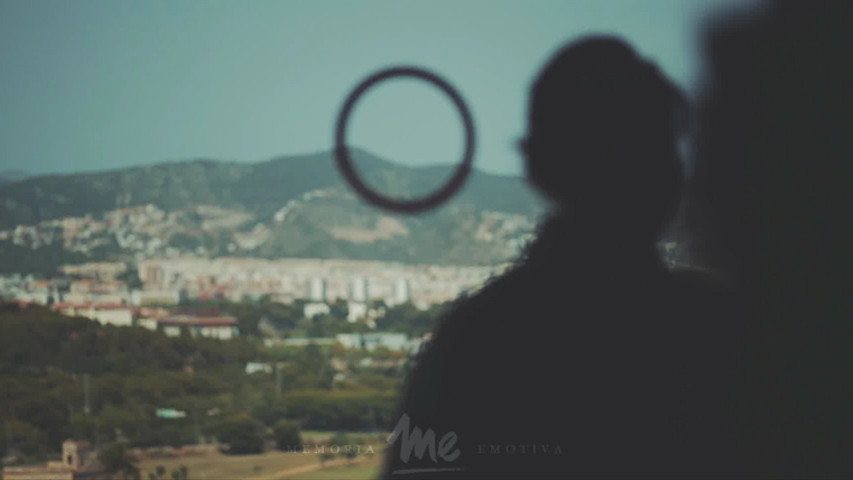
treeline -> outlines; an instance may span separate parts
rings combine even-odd
[[[7,304],[0,308],[0,374],[12,375],[23,374],[37,374],[55,368],[72,373],[87,373],[97,375],[108,373],[131,374],[149,371],[172,371],[191,367],[195,369],[214,368],[252,360],[258,357],[258,345],[249,339],[239,338],[226,342],[206,338],[168,337],[162,333],[135,327],[102,326],[96,321],[79,317],[68,317],[39,306],[23,308]]]
[[[376,324],[377,330],[393,332],[404,333],[411,337],[420,337],[429,332],[433,331],[438,323],[453,306],[454,302],[447,302],[447,303],[436,305],[426,310],[420,310],[410,303],[406,303],[387,309],[385,314],[376,320]]]
[[[393,425],[396,404],[398,396],[397,391],[353,390],[328,391],[307,390],[297,391],[282,397],[281,406],[288,415],[299,420],[303,428],[317,430],[368,431],[380,431]]]
[[[103,326],[92,320],[66,317],[41,307],[18,308],[6,305],[0,311],[0,456],[14,454],[20,462],[39,460],[58,450],[64,438],[77,438],[101,445],[121,440],[134,447],[177,446],[206,441],[255,443],[270,439],[276,424],[286,419],[304,428],[343,431],[387,430],[392,427],[395,404],[405,367],[359,368],[359,361],[369,355],[388,360],[405,358],[387,351],[367,352],[318,347],[265,349],[257,338],[239,338],[227,341],[187,337],[170,337],[140,328]],[[246,361],[269,361],[276,369],[271,373],[245,374]],[[352,366],[343,379],[330,365],[332,357]],[[170,409],[180,413],[174,418],[160,418],[157,409]],[[250,442],[244,437],[247,431],[254,432]]]
[[[65,250],[61,243],[55,243],[34,249],[24,246],[16,245],[10,240],[1,240],[0,245],[0,274],[13,274],[17,273],[32,274],[45,277],[55,276],[58,272],[58,267],[63,264],[82,263],[87,261],[88,257],[78,252]]]

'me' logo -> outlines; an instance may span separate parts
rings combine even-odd
[[[455,432],[446,432],[436,444],[436,433],[428,428],[424,433],[418,426],[410,430],[410,417],[404,413],[395,428],[388,437],[388,443],[392,444],[399,438],[401,442],[400,456],[403,463],[407,463],[411,460],[412,454],[419,460],[423,460],[426,453],[432,463],[441,465],[441,461],[449,463],[457,459],[462,454],[455,446],[458,437]],[[459,468],[421,468],[417,469],[397,470],[391,473],[406,473],[453,470],[463,470]]]

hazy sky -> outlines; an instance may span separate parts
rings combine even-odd
[[[520,163],[512,142],[522,134],[528,84],[541,65],[563,42],[590,31],[617,33],[631,41],[642,53],[659,62],[663,70],[689,90],[698,69],[696,27],[702,16],[720,3],[696,0],[499,1],[495,0],[355,1],[97,1],[0,0],[0,170],[21,169],[34,173],[96,170],[199,157],[253,162],[281,154],[308,153],[331,148],[333,123],[342,99],[358,80],[377,68],[399,63],[428,66],[459,88],[474,113],[479,138],[476,165],[491,172],[520,173]],[[378,88],[363,99],[353,119],[350,141],[396,161],[417,165],[455,161],[462,147],[458,116],[438,94],[411,81]]]

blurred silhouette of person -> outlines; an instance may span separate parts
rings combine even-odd
[[[493,478],[650,476],[655,477],[718,476],[737,471],[725,428],[728,424],[725,394],[730,362],[724,327],[709,322],[720,315],[697,312],[697,304],[712,312],[714,288],[702,278],[669,272],[655,245],[677,208],[684,176],[677,142],[686,129],[687,103],[676,87],[620,38],[592,35],[567,44],[549,61],[533,83],[530,93],[527,136],[521,143],[529,182],[553,203],[552,213],[520,264],[461,303],[440,324],[431,343],[408,378],[384,473],[387,478]]]
[[[772,2],[757,10],[725,14],[712,23],[704,36],[709,82],[698,112],[700,137],[688,226],[705,247],[696,254],[726,273],[736,290],[732,337],[738,338],[738,369],[732,395],[735,432],[729,437],[740,458],[746,459],[741,474],[769,478],[853,478],[853,306],[851,248],[853,244],[853,188],[853,138],[848,131],[853,123],[853,64],[850,53],[853,42],[853,6],[850,1]]]

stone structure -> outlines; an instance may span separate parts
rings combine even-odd
[[[109,480],[110,476],[98,462],[96,453],[91,447],[88,442],[71,440],[63,441],[62,450],[62,456],[60,461],[52,461],[40,466],[12,466],[4,468],[0,477],[4,480]]]

